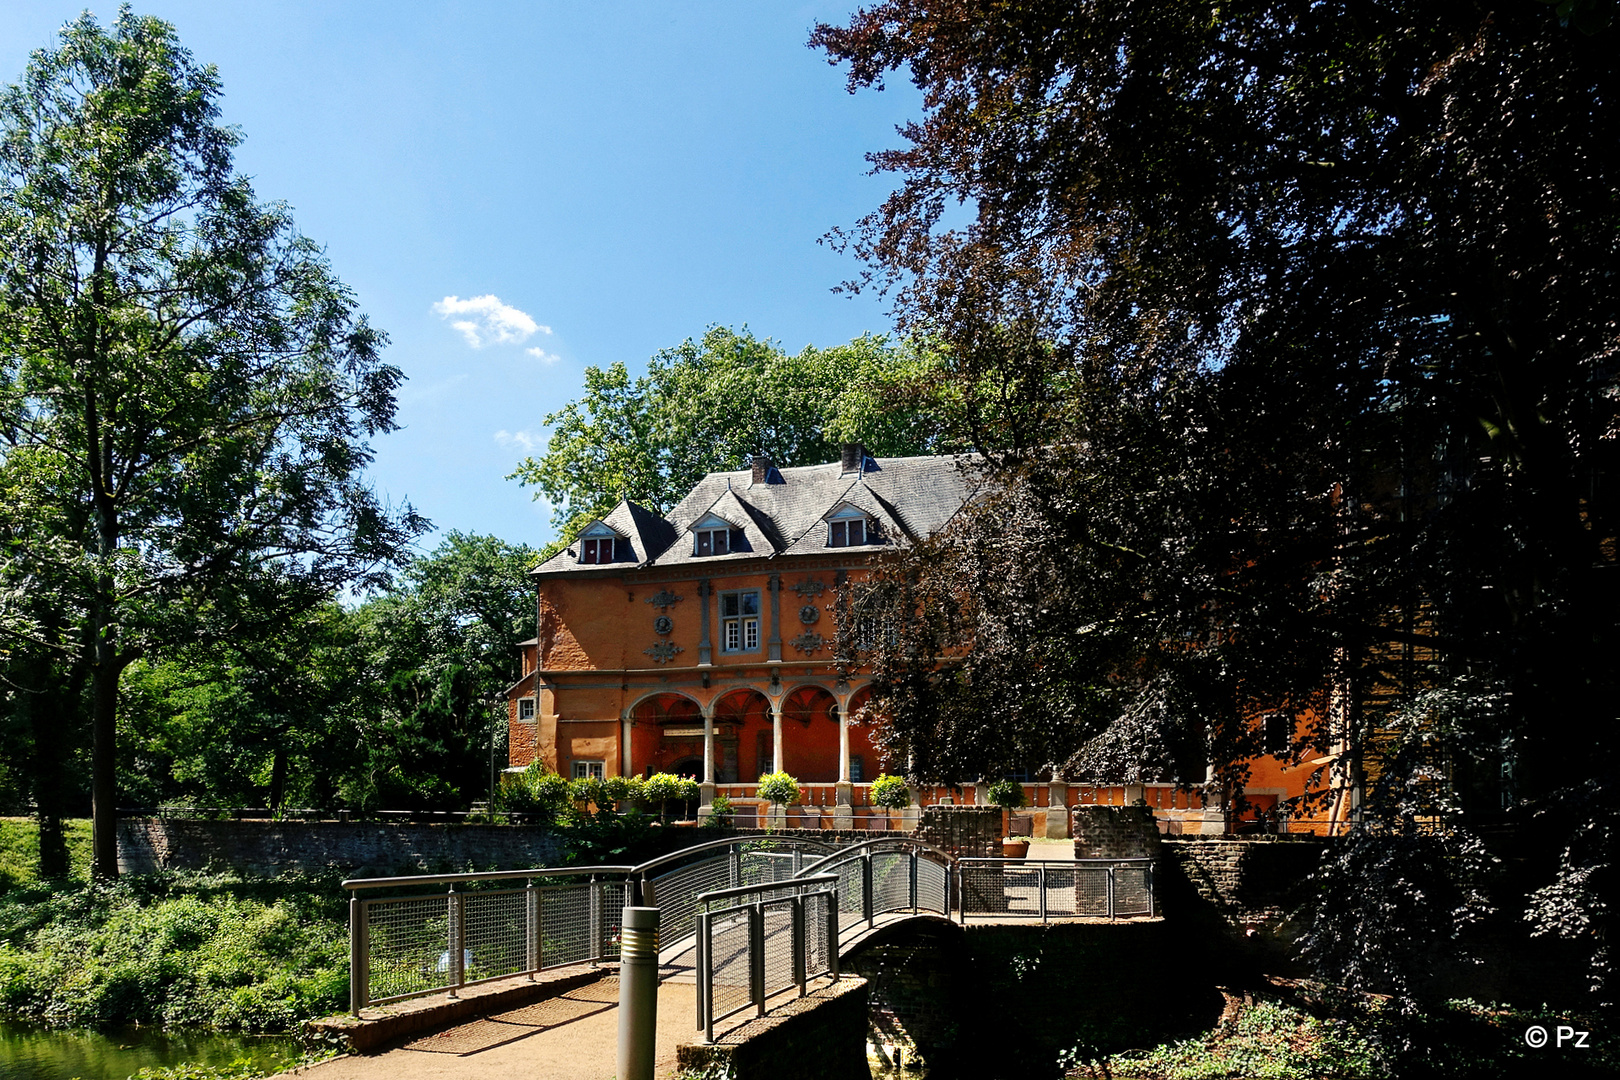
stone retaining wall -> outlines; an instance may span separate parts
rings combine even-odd
[[[735,1080],[869,1080],[870,1073],[864,1050],[868,1003],[866,980],[849,976],[770,1010],[766,1016],[754,1019],[720,1036],[714,1045],[692,1044],[677,1047],[677,1066],[681,1072],[727,1073]]]
[[[456,872],[471,869],[515,869],[559,863],[564,853],[560,839],[542,826],[387,824],[331,821],[305,822],[124,819],[118,825],[118,858],[121,872],[148,873],[161,869],[201,869],[213,864],[269,875],[290,871],[315,872],[335,870],[356,876],[419,872]]]

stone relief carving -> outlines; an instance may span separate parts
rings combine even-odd
[[[654,629],[657,634],[666,635],[672,633],[674,624],[672,619],[666,615],[660,615],[654,619]]]
[[[790,640],[790,644],[798,651],[810,656],[826,646],[826,640],[821,634],[811,631],[806,632]]]
[[[792,590],[802,599],[806,597],[815,598],[820,596],[825,590],[826,586],[818,579],[807,578],[791,586]]]
[[[683,599],[682,595],[675,594],[667,590],[661,590],[645,600],[645,601],[661,611],[666,611],[672,606]]]
[[[818,608],[810,604],[806,604],[800,608],[799,613],[800,622],[808,626],[812,625],[819,621],[820,616],[820,612]]]
[[[650,648],[643,650],[645,654],[651,657],[655,663],[663,664],[671,661],[675,655],[683,651],[683,648],[665,640],[656,643]]]

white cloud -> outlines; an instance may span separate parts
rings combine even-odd
[[[529,355],[547,364],[551,364],[557,362],[560,358],[557,354],[548,352],[538,347],[530,347],[524,351]]]
[[[541,437],[525,431],[509,432],[503,429],[496,432],[493,437],[497,443],[506,448],[519,448],[527,453],[534,453],[541,445]]]
[[[493,294],[463,300],[453,294],[434,304],[432,310],[443,318],[463,317],[452,320],[452,327],[463,334],[468,344],[475,349],[491,344],[520,344],[538,332],[547,335],[552,333],[551,328],[539,324],[525,312],[504,303]]]

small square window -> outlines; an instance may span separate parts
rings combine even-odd
[[[604,762],[599,760],[574,760],[572,767],[572,779],[594,779],[599,780],[604,778],[605,774]]]
[[[698,556],[723,555],[727,554],[732,546],[729,542],[732,529],[705,529],[696,532],[694,554]]]
[[[615,549],[616,539],[611,537],[585,539],[581,543],[580,562],[590,564],[603,564],[615,561]]]
[[[536,703],[533,697],[519,699],[518,704],[518,719],[521,721],[534,721],[536,714]]]
[[[834,547],[859,546],[867,544],[867,535],[866,521],[863,517],[830,521],[829,546]]]

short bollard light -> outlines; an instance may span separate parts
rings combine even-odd
[[[650,907],[625,907],[622,912],[620,954],[620,985],[617,1072],[617,1080],[652,1080],[654,1067],[658,980],[658,947],[659,909]]]

